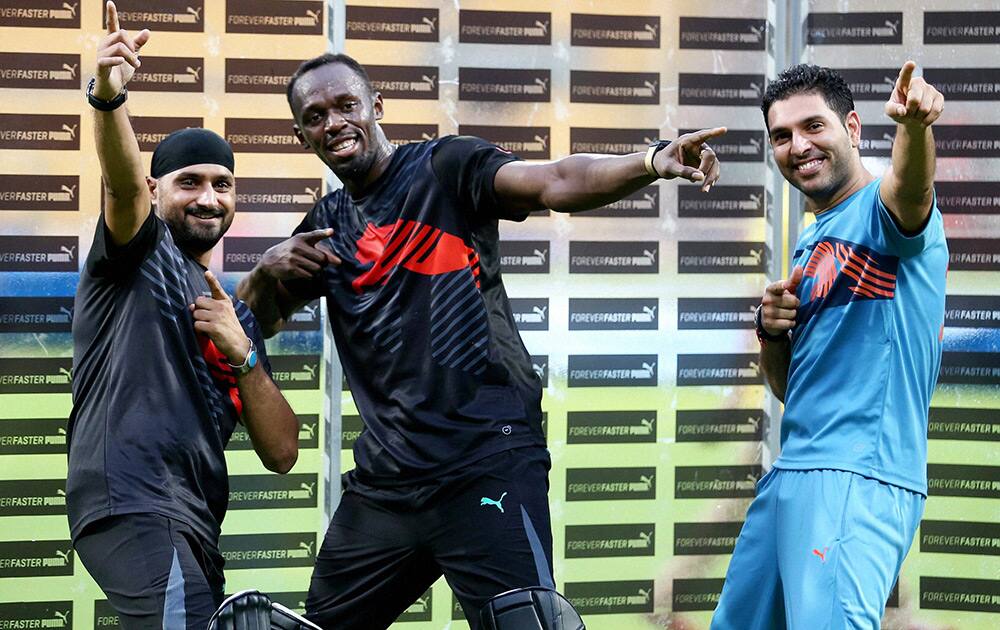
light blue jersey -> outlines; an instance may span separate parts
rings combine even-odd
[[[792,335],[792,350],[781,431],[781,455],[773,466],[788,470],[831,469],[849,471],[926,495],[927,428],[929,404],[940,366],[948,254],[941,214],[934,205],[929,221],[920,233],[909,237],[900,231],[879,197],[879,178],[841,203],[817,216],[817,220],[801,234],[793,259],[805,272],[797,293],[800,305]]]

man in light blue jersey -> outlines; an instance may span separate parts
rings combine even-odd
[[[943,95],[914,74],[915,64],[909,60],[901,69],[884,113],[897,123],[891,165],[879,179],[867,171],[860,159],[861,123],[845,80],[829,68],[801,65],[785,70],[768,88],[761,104],[776,162],[784,177],[805,195],[807,208],[817,216],[796,244],[792,276],[767,287],[756,320],[763,369],[772,392],[786,404],[781,429],[781,453],[772,470],[761,480],[733,554],[712,630],[860,628],[878,629],[886,601],[919,523],[927,491],[926,470],[928,408],[940,365],[948,254],[941,216],[934,199],[935,150],[931,126],[943,110]]]

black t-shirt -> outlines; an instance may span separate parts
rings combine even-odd
[[[243,408],[233,372],[210,339],[195,332],[188,306],[199,295],[210,294],[202,266],[179,250],[164,222],[151,213],[133,239],[121,248],[112,244],[102,216],[77,289],[74,317],[73,405],[68,428],[69,455],[67,501],[71,532],[74,539],[87,524],[106,516],[139,512],[156,513],[183,521],[208,540],[217,543],[228,500],[228,476],[223,452]],[[234,304],[242,326],[257,346],[262,366],[270,372],[262,336],[249,308],[237,299]]]
[[[365,428],[354,445],[357,479],[368,486],[389,487],[439,478],[464,465],[511,448],[545,445],[541,427],[541,385],[518,333],[500,275],[498,244],[498,218],[522,220],[527,214],[507,211],[496,200],[493,181],[499,167],[517,158],[491,144],[475,138],[453,136],[397,148],[386,171],[360,198],[354,199],[344,188],[322,198],[294,231],[298,233],[332,226],[335,234],[320,247],[332,247],[343,263],[329,266],[311,280],[287,282],[290,292],[306,300],[325,295],[339,356]]]

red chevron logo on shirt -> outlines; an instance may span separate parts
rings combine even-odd
[[[466,245],[462,239],[432,226],[413,221],[400,219],[395,224],[378,227],[369,223],[357,244],[356,259],[362,264],[372,264],[371,268],[352,281],[352,286],[358,294],[367,288],[384,284],[393,270],[400,266],[410,271],[426,275],[438,275],[470,267],[478,289],[479,261],[478,253]]]

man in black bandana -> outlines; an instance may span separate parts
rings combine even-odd
[[[229,297],[208,268],[214,247],[233,221],[235,203],[233,151],[221,137],[205,129],[185,129],[169,135],[154,151],[150,178],[143,178],[139,147],[124,107],[125,85],[140,64],[137,54],[150,32],[129,33],[119,28],[115,4],[108,2],[108,34],[98,47],[97,75],[88,88],[88,99],[94,110],[96,144],[106,190],[105,203],[77,289],[74,323],[73,407],[68,428],[67,508],[74,547],[81,561],[107,595],[124,628],[204,628],[223,596],[223,560],[217,544],[228,501],[228,478],[223,450],[239,420],[244,423],[263,465],[279,474],[288,471],[297,459],[298,422],[271,378],[260,329],[246,305]]]
[[[355,469],[344,476],[345,492],[319,551],[306,603],[307,618],[330,630],[369,630],[387,627],[443,573],[474,629],[479,627],[479,611],[490,597],[516,587],[553,587],[551,531],[547,495],[550,460],[541,426],[541,384],[516,328],[500,274],[498,219],[521,221],[537,210],[578,211],[611,203],[662,177],[697,181],[706,192],[719,177],[719,164],[705,142],[726,132],[724,128],[698,131],[626,156],[576,155],[543,164],[529,164],[479,138],[453,136],[395,147],[379,125],[384,105],[363,67],[347,55],[325,55],[303,63],[289,82],[288,95],[298,139],[333,171],[345,186],[317,202],[289,240],[270,249],[237,289],[270,333],[280,328],[297,307],[325,295],[339,357],[365,427],[354,447]]]

